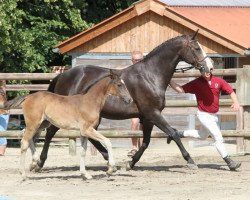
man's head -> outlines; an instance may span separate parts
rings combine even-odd
[[[211,78],[212,73],[210,72],[211,73],[203,72],[205,73],[201,73],[202,77],[209,81]]]
[[[143,56],[142,52],[138,51],[133,51],[132,54],[132,63],[134,64],[140,61],[141,59],[142,61]]]

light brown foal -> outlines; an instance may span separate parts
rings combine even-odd
[[[106,99],[109,94],[121,97],[124,101],[128,103],[132,101],[128,91],[123,81],[119,77],[119,76],[110,71],[110,75],[105,77],[93,85],[86,94],[82,95],[66,96],[59,95],[45,91],[39,92],[25,96],[16,98],[12,100],[5,102],[4,105],[0,105],[0,108],[9,109],[21,106],[26,124],[26,128],[21,141],[21,152],[20,169],[23,179],[26,179],[25,163],[26,152],[30,144],[30,146],[33,156],[33,161],[37,161],[37,155],[35,155],[34,143],[32,139],[35,134],[41,132],[45,127],[51,125],[48,123],[42,123],[47,121],[59,128],[66,129],[73,129],[80,130],[82,144],[85,145],[82,151],[86,150],[87,138],[91,138],[102,143],[107,149],[109,157],[107,174],[111,175],[116,170],[115,163],[112,152],[112,146],[110,140],[102,135],[97,131],[94,128],[99,121],[100,113],[104,105]],[[83,158],[81,161],[81,165],[80,170],[83,176],[87,179],[91,179],[92,177],[85,169],[84,161],[86,152],[82,153]]]

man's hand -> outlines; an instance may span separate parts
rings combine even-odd
[[[240,107],[241,106],[237,103],[233,103],[231,106],[231,108],[235,111],[239,111]]]
[[[232,92],[230,95],[231,99],[232,99],[233,103],[231,106],[231,108],[235,111],[239,111],[240,107],[239,102],[235,93],[236,92]]]

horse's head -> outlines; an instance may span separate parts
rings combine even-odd
[[[122,98],[124,102],[129,103],[133,101],[132,97],[130,95],[124,82],[120,77],[121,73],[120,75],[119,71],[116,71],[116,73],[112,70],[110,70],[111,83],[109,89],[109,94],[120,97]]]
[[[213,65],[212,61],[206,54],[202,47],[197,40],[196,37],[198,30],[192,36],[188,36],[186,37],[186,41],[184,41],[183,48],[180,54],[182,60],[190,64],[194,65],[195,68],[200,70],[201,73],[208,72],[206,73],[210,73],[213,69]]]

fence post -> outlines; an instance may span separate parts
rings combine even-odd
[[[249,126],[250,120],[250,97],[249,99],[250,93],[250,65],[246,65],[241,69],[237,69],[237,79],[236,84],[237,90],[237,94],[240,104],[242,107],[241,117],[242,119],[242,129],[245,130],[250,130],[250,124]],[[249,138],[244,138],[244,153],[250,152],[250,142]]]
[[[69,138],[69,154],[73,156],[76,155],[76,139],[74,138]]]

